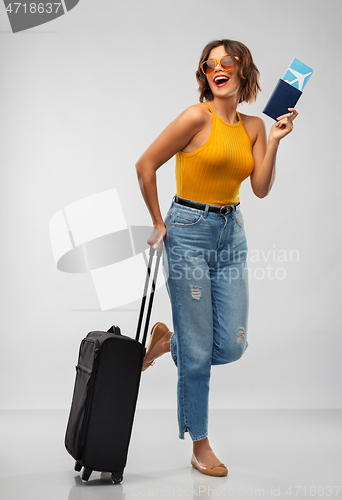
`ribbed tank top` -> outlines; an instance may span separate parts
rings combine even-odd
[[[206,104],[212,114],[212,126],[210,136],[204,144],[193,152],[187,153],[180,151],[176,153],[176,177],[177,195],[182,198],[218,206],[236,204],[239,200],[239,194],[242,181],[250,175],[254,166],[252,151],[252,142],[237,111],[238,123],[232,124],[225,121],[215,114],[207,102]]]

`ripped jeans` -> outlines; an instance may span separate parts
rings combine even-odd
[[[205,205],[205,210],[196,209],[176,203],[175,197],[164,221],[167,231],[164,241],[165,245],[164,258],[164,272],[167,288],[171,303],[174,333],[171,338],[171,354],[178,371],[177,396],[177,411],[179,430],[179,438],[184,439],[184,433],[188,431],[192,441],[201,440],[208,435],[208,407],[211,366],[230,363],[239,359],[247,348],[248,292],[247,245],[242,214],[239,206],[231,205],[235,210],[225,215],[208,211],[209,205]]]

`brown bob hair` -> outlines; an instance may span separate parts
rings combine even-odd
[[[200,95],[199,102],[210,101],[214,98],[206,77],[200,67],[201,63],[207,60],[212,49],[223,45],[228,55],[239,57],[240,61],[235,63],[240,66],[240,71],[239,75],[242,83],[239,104],[243,102],[252,102],[256,100],[257,93],[261,90],[259,83],[259,72],[255,64],[254,64],[250,50],[242,43],[237,41],[227,39],[215,40],[207,44],[203,49],[196,74],[196,78],[198,82]]]

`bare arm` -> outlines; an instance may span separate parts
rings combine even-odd
[[[294,108],[288,108],[291,112],[277,118],[278,121],[273,124],[267,142],[265,126],[263,120],[259,118],[257,122],[257,137],[253,147],[254,167],[253,171],[250,177],[253,192],[260,198],[267,196],[271,189],[275,179],[275,173],[276,157],[280,140],[293,130],[292,120],[299,114]]]
[[[158,199],[156,177],[156,171],[179,151],[184,148],[199,131],[203,128],[206,118],[202,106],[196,105],[187,109],[172,122],[165,129],[148,148],[136,163],[136,167],[140,188],[144,199],[151,216],[153,225],[161,230],[164,237],[166,233],[166,230],[161,213]]]

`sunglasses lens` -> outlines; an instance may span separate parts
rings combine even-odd
[[[220,65],[223,70],[225,71],[229,71],[233,69],[235,63],[235,59],[230,56],[226,56],[228,57],[223,57],[220,61]],[[215,70],[217,64],[215,60],[209,60],[205,62],[204,62],[202,67],[203,69],[204,74],[208,75],[212,74]]]
[[[214,60],[207,60],[203,65],[203,72],[207,75],[208,75],[214,72],[216,63]]]
[[[231,57],[226,57],[222,59],[221,58],[220,64],[223,70],[227,71],[231,70],[234,66],[234,59]]]

